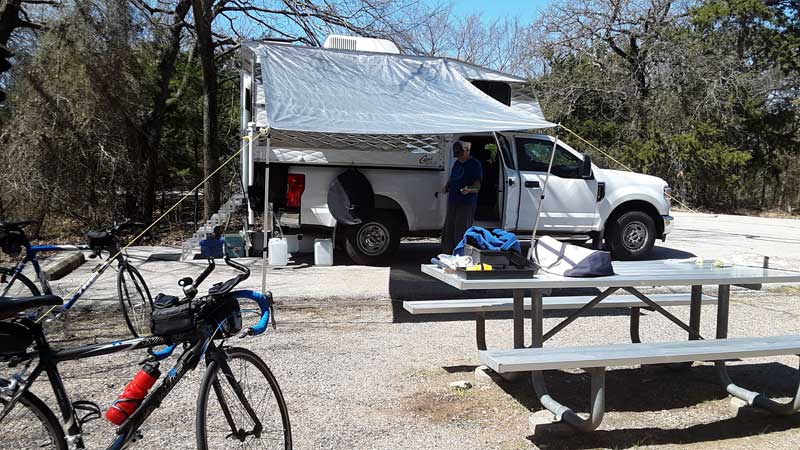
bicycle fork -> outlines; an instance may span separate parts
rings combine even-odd
[[[219,376],[211,383],[218,400],[224,416],[232,432],[226,437],[232,437],[242,442],[250,435],[260,438],[263,427],[255,412],[247,399],[241,386],[234,376],[230,367],[227,362],[227,358],[224,351],[217,351],[209,354],[209,359],[215,361],[226,380],[233,390],[237,398],[250,417],[253,423],[253,430],[246,431],[237,427],[225,398],[220,381]]]

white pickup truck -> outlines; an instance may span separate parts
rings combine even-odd
[[[669,188],[664,180],[653,176],[599,168],[587,157],[560,140],[556,145],[553,166],[544,201],[540,201],[554,138],[548,135],[513,133],[452,135],[439,142],[439,152],[400,151],[378,152],[273,148],[270,166],[270,200],[286,235],[334,235],[339,246],[344,247],[351,258],[360,264],[378,264],[397,250],[402,236],[437,236],[443,224],[446,206],[446,195],[437,194],[447,179],[452,160],[450,149],[454,139],[472,142],[472,156],[480,161],[483,167],[483,177],[474,224],[513,231],[522,236],[531,234],[538,208],[542,210],[537,233],[578,241],[592,240],[595,247],[603,243],[620,259],[638,259],[652,250],[655,239],[664,239],[671,230],[673,219],[670,215]],[[329,188],[336,177],[354,168],[366,178],[374,194],[374,207],[369,219],[355,225],[341,226],[328,204]]]
[[[602,169],[591,163],[590,158],[560,141],[555,146],[553,166],[543,201],[542,193],[555,138],[546,135],[496,131],[541,129],[555,126],[546,120],[525,79],[452,59],[402,55],[390,41],[330,35],[323,49],[292,46],[286,43],[264,42],[242,44],[241,105],[242,133],[250,133],[250,149],[242,154],[242,183],[249,188],[249,224],[256,224],[256,212],[263,209],[265,192],[290,246],[310,250],[303,235],[332,237],[359,264],[378,264],[398,248],[402,236],[438,236],[446,214],[446,195],[437,195],[447,179],[452,162],[452,143],[458,139],[471,142],[471,155],[482,163],[483,176],[474,223],[503,229],[530,236],[539,209],[538,233],[592,242],[598,247],[604,244],[619,258],[634,259],[649,253],[656,239],[664,239],[671,230],[669,191],[666,181],[647,175]],[[454,130],[485,130],[468,134]],[[351,180],[343,187],[342,176]],[[350,212],[358,209],[357,221]],[[263,130],[256,140],[255,129]]]

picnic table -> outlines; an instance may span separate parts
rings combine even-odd
[[[588,431],[598,427],[604,412],[604,375],[606,366],[628,364],[681,363],[690,365],[695,360],[714,361],[721,380],[729,393],[751,404],[783,415],[800,410],[800,388],[790,404],[781,404],[733,383],[727,373],[724,359],[783,354],[800,354],[800,336],[785,336],[773,339],[754,338],[723,341],[728,334],[731,285],[760,289],[764,283],[800,283],[800,272],[762,267],[739,266],[718,267],[712,262],[696,263],[692,260],[662,261],[614,261],[615,275],[595,278],[572,278],[540,272],[531,278],[469,279],[462,273],[444,270],[437,265],[422,264],[421,271],[459,290],[513,290],[513,350],[490,350],[481,352],[481,361],[500,373],[530,371],[535,391],[543,405],[558,418],[581,430]],[[553,349],[543,349],[543,344],[578,318],[595,308],[621,289],[641,301],[643,305],[657,312],[688,333],[690,342],[646,344],[638,343],[638,331],[633,344],[623,344]],[[541,370],[581,367],[592,375],[591,411],[588,419],[584,419],[548,395]],[[582,287],[601,288],[602,292],[573,312],[547,332],[543,328],[543,294],[552,288],[578,288]],[[664,287],[691,286],[690,316],[688,325],[638,289],[642,287]],[[699,333],[703,286],[717,286],[716,341],[704,339]],[[531,326],[532,332],[530,349],[524,343],[524,299],[526,291],[530,291]],[[638,308],[635,324],[638,330]]]

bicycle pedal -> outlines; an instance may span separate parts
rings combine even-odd
[[[101,408],[95,402],[84,400],[80,400],[72,403],[72,407],[75,412],[77,421],[81,426],[92,420],[100,419],[102,416]],[[78,417],[78,412],[84,412],[83,417]]]

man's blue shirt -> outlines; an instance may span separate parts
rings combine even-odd
[[[468,204],[477,205],[477,193],[463,194],[459,191],[464,187],[472,186],[477,181],[481,180],[482,176],[482,165],[476,158],[471,158],[462,163],[456,159],[451,169],[448,185],[448,203],[453,205],[458,204]]]

